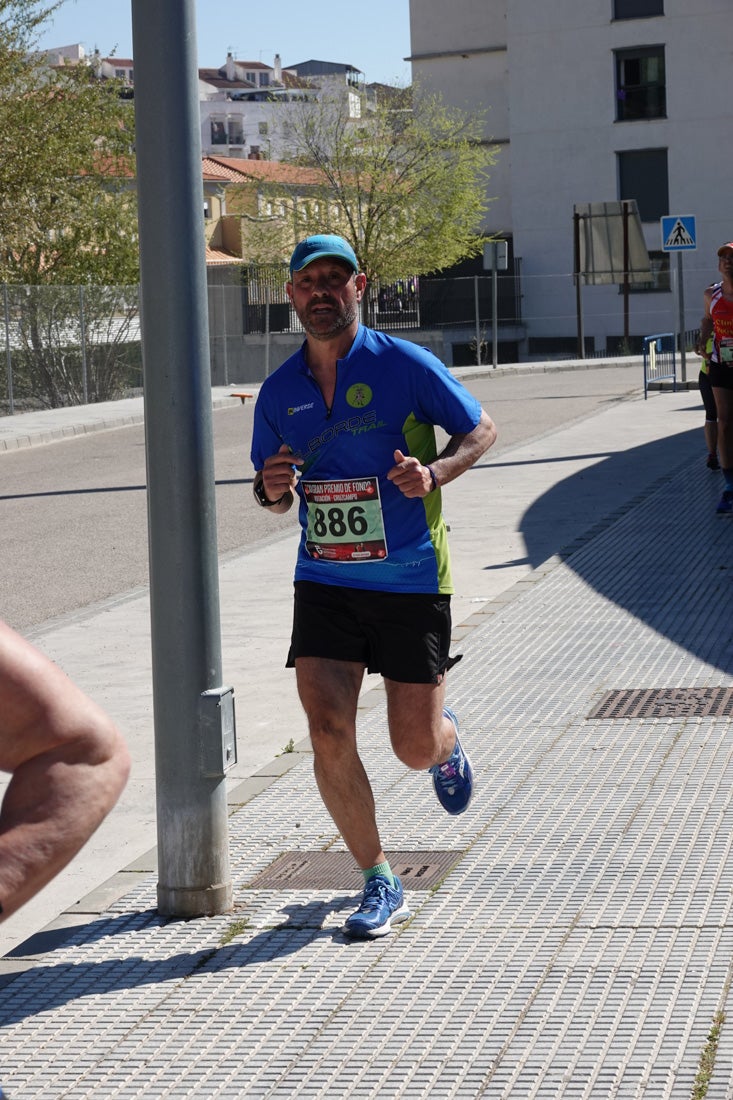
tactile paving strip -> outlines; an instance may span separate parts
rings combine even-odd
[[[360,747],[374,787],[382,835],[402,852],[452,850],[458,861],[437,889],[406,892],[413,919],[376,943],[349,943],[338,929],[361,895],[358,871],[347,889],[262,890],[250,885],[282,853],[344,850],[314,788],[311,762],[299,763],[229,819],[236,913],[194,921],[163,921],[155,913],[154,881],[127,896],[2,990],[3,1085],[12,1100],[179,1100],[321,1100],[325,1096],[372,1100],[690,1100],[713,1023],[721,1012],[733,1015],[733,720],[706,717],[638,718],[601,724],[585,721],[592,703],[612,684],[729,686],[733,670],[731,589],[727,575],[709,564],[732,561],[733,525],[715,519],[716,488],[699,471],[676,476],[644,502],[641,516],[628,515],[476,629],[448,685],[478,780],[474,804],[456,820],[438,810],[428,776],[403,769],[389,750],[382,703],[360,713]],[[704,1100],[729,1100],[733,1094],[733,1024],[724,1023],[717,1042]]]
[[[282,854],[267,868],[255,876],[248,886],[261,889],[353,889],[359,871],[349,853],[337,851],[290,851]],[[392,871],[399,876],[405,889],[424,890],[438,884],[460,859],[462,852],[450,851],[399,851],[386,853]]]
[[[715,687],[711,688],[665,688],[616,690],[608,692],[588,716],[588,720],[595,719],[678,717],[733,717],[733,687]]]

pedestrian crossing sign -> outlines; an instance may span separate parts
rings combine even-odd
[[[696,250],[696,239],[695,216],[673,216],[661,217],[662,251],[677,251]]]

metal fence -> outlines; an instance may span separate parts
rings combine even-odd
[[[496,282],[487,274],[451,278],[409,275],[390,281],[373,281],[368,284],[362,310],[362,320],[372,328],[395,333],[427,332],[446,334],[449,365],[491,361],[492,342],[497,343],[498,329],[502,328],[502,359],[518,359],[520,336],[516,328],[521,324],[520,263],[516,260],[514,274],[498,274]],[[221,322],[212,328],[215,340],[241,332],[249,336],[268,337],[285,334],[301,334],[303,330],[285,291],[288,269],[280,265],[267,267],[244,267],[241,273],[241,284],[217,287],[218,303],[214,308]],[[213,302],[210,285],[210,317]],[[241,320],[238,314],[241,289]]]
[[[139,324],[139,287],[21,286],[4,284],[1,289],[6,369],[0,383],[0,412],[12,414],[18,409],[49,408],[111,400],[143,384]]]
[[[666,333],[647,336],[644,340],[643,360],[644,396],[647,400],[649,384],[664,379],[673,378],[673,390],[676,390],[677,377],[676,372],[676,339],[674,333]]]
[[[406,276],[401,279],[368,285],[363,317],[370,327],[407,336],[429,346],[450,366],[576,358],[578,352],[573,275],[525,276],[518,259],[509,272],[444,277]],[[138,287],[21,286],[3,285],[0,293],[7,369],[0,371],[0,414],[29,409],[105,401],[140,391],[142,382]],[[208,311],[212,384],[255,383],[268,376],[299,344],[304,331],[286,294],[287,268],[281,264],[255,267],[227,266],[208,270]],[[624,335],[622,300],[617,287],[586,288],[584,295],[585,337],[584,357],[643,355],[645,333],[664,332],[676,326],[676,298],[671,292],[632,295],[631,336]],[[696,331],[685,333],[685,346],[693,347]],[[700,287],[708,285],[708,272],[699,271]],[[691,307],[692,321],[700,314]]]
[[[484,324],[492,320],[492,277],[486,274],[452,278],[407,275],[389,282],[376,280],[368,284],[365,298],[364,321],[373,328],[393,331],[475,325],[477,319]],[[243,313],[243,331],[247,333],[283,332],[298,332],[303,331],[286,294],[285,285],[289,276],[287,265],[243,267],[241,277]],[[519,264],[517,260],[515,274],[498,276],[497,311],[502,322],[517,323],[521,318],[521,296],[519,292]]]
[[[243,267],[241,275],[242,317],[242,332],[246,334],[291,333],[302,333],[303,329],[288,298],[285,287],[289,274],[286,264]],[[413,275],[387,283],[368,283],[362,315],[365,323],[376,329],[395,331],[421,328],[420,280]]]

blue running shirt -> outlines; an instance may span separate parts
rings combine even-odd
[[[328,411],[319,387],[308,368],[303,347],[262,383],[255,410],[251,458],[256,471],[284,444],[304,459],[297,488],[301,534],[294,579],[372,590],[445,594],[453,593],[446,531],[439,489],[422,498],[408,499],[387,477],[397,449],[427,465],[437,457],[434,424],[450,435],[470,433],[480,421],[481,405],[431,352],[414,344],[361,326],[347,356],[338,362],[333,408]]]

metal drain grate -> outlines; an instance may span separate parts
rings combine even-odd
[[[292,851],[284,853],[247,884],[251,887],[265,889],[355,889],[360,872],[349,852],[315,851]],[[420,851],[399,851],[386,853],[393,872],[401,878],[404,888],[416,890],[427,889],[439,883],[458,862],[464,853],[460,851],[434,850]]]
[[[607,693],[589,715],[589,719],[680,717],[724,717],[733,716],[733,687],[715,687],[711,688],[674,688],[615,690]]]

